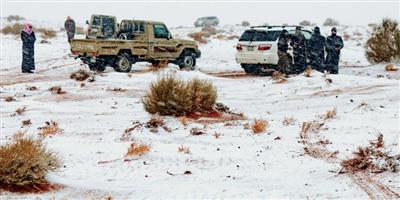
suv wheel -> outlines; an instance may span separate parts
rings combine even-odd
[[[116,60],[115,67],[114,67],[116,71],[120,72],[124,72],[127,73],[131,71],[132,65],[132,59],[130,55],[126,53],[122,53],[121,56],[120,54]]]
[[[185,53],[180,60],[180,61],[179,65],[180,69],[185,69],[194,70],[196,65],[196,59],[192,54],[190,51],[189,53]]]

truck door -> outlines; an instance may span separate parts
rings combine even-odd
[[[176,43],[172,40],[172,37],[170,33],[164,24],[150,24],[148,25],[152,26],[153,31],[152,40],[153,41],[150,41],[149,51],[153,55],[149,56],[155,59],[165,59],[172,58],[176,57],[177,51]]]

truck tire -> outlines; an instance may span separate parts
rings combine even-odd
[[[123,72],[127,73],[131,71],[132,66],[133,62],[131,56],[127,53],[121,53],[116,60],[115,66],[114,69],[118,72]]]
[[[192,52],[188,51],[187,51],[182,54],[179,62],[179,66],[181,70],[183,69],[190,70],[194,70],[196,65],[196,60],[195,56],[193,56]]]
[[[102,72],[106,69],[106,66],[93,64],[88,64],[89,68],[91,71]]]

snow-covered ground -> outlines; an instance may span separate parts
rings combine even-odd
[[[399,72],[386,72],[383,65],[370,65],[364,56],[363,45],[368,34],[368,27],[340,27],[339,32],[345,31],[352,36],[356,32],[362,36],[345,41],[345,47],[342,53],[340,75],[329,75],[313,72],[311,78],[302,75],[290,77],[286,83],[277,84],[269,77],[217,77],[214,73],[242,71],[234,58],[236,40],[224,40],[212,39],[206,44],[200,46],[202,57],[198,61],[198,71],[179,71],[177,66],[172,64],[158,72],[148,71],[149,63],[136,63],[129,75],[108,69],[93,82],[86,82],[83,88],[80,83],[69,78],[70,73],[84,67],[79,61],[69,57],[69,47],[64,34],[49,40],[50,44],[40,44],[38,39],[35,50],[36,74],[20,74],[21,50],[21,40],[8,35],[2,35],[1,56],[1,128],[0,143],[9,142],[16,131],[23,130],[32,135],[38,135],[37,128],[52,120],[58,123],[63,132],[45,139],[48,148],[57,152],[65,163],[59,172],[49,174],[50,182],[64,185],[62,189],[42,194],[18,194],[0,191],[1,198],[8,198],[103,199],[109,197],[114,199],[161,198],[231,198],[241,199],[245,198],[338,199],[363,199],[375,197],[386,197],[383,191],[372,186],[383,186],[396,194],[400,194],[400,173],[368,174],[368,184],[345,174],[338,174],[341,160],[348,158],[358,146],[366,145],[380,133],[384,135],[385,145],[399,154],[399,111],[400,105]],[[223,123],[200,124],[192,120],[186,127],[175,117],[163,117],[171,131],[167,132],[160,128],[156,134],[145,128],[137,129],[127,138],[122,138],[125,129],[131,127],[134,121],[147,122],[152,116],[144,110],[141,99],[151,83],[162,73],[175,73],[180,77],[187,79],[197,77],[211,80],[218,90],[218,100],[233,109],[242,112],[249,119]],[[331,162],[311,157],[305,153],[299,136],[302,122],[321,119],[320,115],[333,108],[337,108],[337,116],[326,121],[318,137],[329,140],[331,144],[326,145],[327,151],[338,151],[337,160]],[[149,153],[129,161],[123,161],[131,141],[145,142],[152,147]],[[266,119],[269,123],[266,133],[256,135],[242,126],[256,118]],[[185,38],[188,33],[199,30],[191,27],[171,28],[172,33]],[[237,26],[218,27],[239,36],[245,28]],[[59,95],[49,92],[48,87],[60,85],[66,94]],[[204,128],[206,135],[192,136],[189,131],[194,127]],[[16,109],[26,105],[27,111],[21,115],[12,116]],[[294,123],[286,126],[281,123],[285,117],[294,117]],[[180,153],[177,148],[183,145],[190,148],[191,154]],[[31,119],[32,126],[21,128],[21,120]],[[5,96],[14,96],[16,101],[4,102]],[[32,91],[26,90],[26,86],[36,86],[39,90]],[[117,87],[127,90],[122,92],[109,90]],[[324,35],[330,32],[328,27],[322,27]],[[192,175],[184,175],[184,171],[191,171]],[[326,78],[330,78],[332,83],[325,82]],[[221,134],[219,138],[214,137],[215,133]]]

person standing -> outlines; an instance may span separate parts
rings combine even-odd
[[[71,42],[72,39],[74,39],[75,31],[75,23],[73,19],[69,16],[68,16],[66,21],[65,22],[64,26],[66,31],[67,31],[68,41],[69,42]]]
[[[285,29],[283,29],[279,37],[278,44],[278,58],[279,56],[278,64],[278,68],[280,72],[288,74],[289,72],[290,74],[290,69],[289,69],[291,65],[291,57],[288,52],[287,53],[289,46],[288,48],[289,35],[288,31]]]
[[[21,32],[21,39],[23,43],[22,48],[22,63],[21,67],[22,73],[33,73],[32,70],[35,70],[34,55],[34,44],[36,40],[35,34],[33,30],[32,24],[28,23],[26,23],[23,28]]]
[[[332,74],[338,74],[339,70],[339,64],[340,52],[341,50],[344,46],[343,41],[341,37],[337,35],[337,30],[334,26],[331,30],[331,35],[327,37],[326,43],[325,48],[326,46],[327,56],[325,62],[327,71],[328,71]]]
[[[294,70],[295,72],[300,73],[304,71],[307,63],[306,58],[306,45],[305,36],[301,33],[301,29],[298,25],[295,30],[295,34],[292,36],[290,44],[293,48],[293,50]]]
[[[323,64],[325,59],[325,45],[326,41],[325,37],[320,34],[320,27],[316,26],[313,31],[313,33],[309,41],[307,49],[310,61],[310,64],[313,69],[318,71],[320,72],[324,72],[324,68]]]

